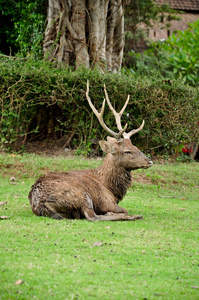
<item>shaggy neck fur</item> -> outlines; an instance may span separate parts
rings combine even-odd
[[[97,169],[96,168],[97,174],[97,176],[100,177],[100,181],[113,193],[116,199],[117,203],[121,201],[125,195],[127,191],[127,190],[130,186],[131,180],[131,175],[130,171],[122,167],[118,164],[114,163],[113,158],[111,154],[108,154],[105,159],[102,165]]]

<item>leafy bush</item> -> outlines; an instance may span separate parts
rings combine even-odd
[[[199,83],[199,55],[198,51],[199,45],[199,20],[198,20],[192,24],[189,24],[190,27],[185,31],[179,31],[176,35],[172,34],[166,42],[162,46],[163,49],[169,53],[169,61],[173,68],[173,71],[176,77],[181,79],[185,82],[195,85]]]
[[[126,71],[120,75],[110,73],[102,74],[97,70],[80,69],[75,72],[68,68],[62,69],[53,68],[51,64],[43,61],[25,60],[0,59],[0,95],[1,99],[0,108],[0,127],[1,145],[9,144],[13,145],[14,140],[22,144],[22,140],[31,140],[32,135],[42,131],[41,129],[45,115],[54,116],[54,123],[56,137],[64,137],[69,147],[82,149],[83,152],[91,150],[91,140],[95,138],[102,139],[107,135],[101,127],[97,119],[92,113],[85,96],[87,78],[90,80],[90,96],[98,111],[101,107],[104,96],[103,83],[105,82],[110,99],[118,112],[123,105],[129,93],[130,97],[130,102],[122,118],[123,124],[128,123],[128,130],[139,127],[144,118],[146,122],[144,129],[132,138],[132,142],[148,152],[173,153],[181,140],[196,142],[198,139],[197,124],[199,112],[199,90],[183,84],[182,81],[168,81],[152,78],[136,78]],[[104,120],[109,127],[117,131],[114,118],[106,105]],[[43,137],[48,138],[49,132],[47,128]],[[37,123],[32,122],[35,115],[37,119]],[[52,119],[48,119],[48,125]]]
[[[152,74],[160,77],[163,76],[170,79],[180,79],[183,83],[187,83],[193,86],[199,85],[199,62],[198,64],[199,56],[198,52],[199,44],[199,20],[198,20],[192,24],[189,24],[190,28],[185,31],[180,31],[176,34],[173,33],[167,40],[160,42],[152,43],[146,51],[142,54],[131,52],[131,58],[132,72],[136,72],[140,74],[148,76]]]
[[[145,50],[144,53],[137,53],[133,51],[129,54],[130,59],[129,62],[129,69],[131,73],[135,76],[144,76],[148,77],[152,76],[160,79],[164,78],[175,79],[174,73],[173,72],[172,67],[169,61],[169,56],[167,52],[163,49],[161,49],[161,44],[159,44],[155,43],[150,45],[149,49]]]

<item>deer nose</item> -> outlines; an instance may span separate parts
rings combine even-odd
[[[153,164],[154,163],[150,160],[148,160],[148,167],[151,167]]]

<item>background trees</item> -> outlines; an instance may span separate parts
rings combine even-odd
[[[125,20],[127,36],[127,40],[135,41],[139,35],[138,24],[143,23],[149,26],[151,25],[151,21],[157,18],[158,14],[168,10],[166,5],[164,9],[155,5],[152,0],[133,1],[111,0],[91,0],[87,1],[83,0],[74,0],[70,1],[62,0],[26,0],[20,0],[16,2],[12,0],[0,0],[1,16],[1,29],[0,51],[11,56],[19,52],[24,56],[30,55],[36,58],[42,58],[43,52],[51,60],[56,60],[60,63],[63,63],[77,67],[81,65],[88,67],[97,64],[102,68],[114,71],[120,70],[122,61],[124,42],[124,8],[125,10]],[[126,51],[132,52],[127,46]]]
[[[81,65],[88,67],[98,64],[103,70],[118,71],[121,69],[123,54],[123,48],[125,51],[125,64],[128,68],[131,64],[131,55],[136,43],[143,35],[139,25],[141,23],[151,27],[153,21],[166,13],[170,12],[170,18],[172,18],[172,10],[169,9],[168,5],[156,6],[152,0],[133,1],[111,0],[74,0],[70,1],[62,0],[21,0],[17,1],[11,0],[0,0],[0,9],[1,13],[0,24],[0,52],[9,55],[15,55],[19,53],[23,55],[41,59],[45,55],[50,61],[56,61],[60,64],[64,64],[77,67]],[[126,48],[124,49],[124,34],[126,34]],[[124,26],[124,15],[125,17],[125,29]]]
[[[42,58],[43,56],[42,43],[43,45],[43,36],[46,18],[47,0],[34,0],[36,1],[28,0],[21,0],[17,1],[11,0],[0,0],[0,52],[9,55],[16,55],[18,52],[24,56],[31,55],[38,58]]]
[[[87,1],[83,0],[74,0],[70,1],[60,0],[49,0],[48,10],[47,25],[45,33],[43,48],[44,50],[44,55],[47,55],[51,59],[57,59],[59,62],[78,67],[83,65],[88,68],[90,65],[97,64],[103,69],[107,68],[108,70],[115,71],[119,71],[121,68],[124,43],[124,25],[123,4],[123,0],[112,0],[108,1],[92,0]]]
[[[108,70],[117,71],[121,70],[124,42],[124,25],[123,0],[91,0],[87,1],[77,0],[68,1],[64,0],[44,0],[38,1],[26,0],[28,1],[20,0],[17,2],[10,0],[0,0],[0,6],[4,20],[3,19],[1,32],[4,36],[6,43],[2,40],[0,46],[0,50],[7,54],[12,54],[19,51],[25,56],[28,54],[37,57],[41,57],[42,51],[42,45],[44,54],[50,60],[56,60],[60,63],[78,67],[81,65],[88,67],[97,64],[103,69],[107,68]],[[46,27],[45,20],[47,18]]]

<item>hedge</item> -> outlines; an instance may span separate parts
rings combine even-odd
[[[81,69],[74,71],[66,67],[61,69],[55,68],[53,64],[43,61],[24,60],[0,57],[0,135],[1,149],[7,145],[11,147],[30,141],[37,137],[42,138],[65,138],[67,146],[73,148],[83,147],[89,151],[93,140],[104,139],[107,134],[101,127],[97,119],[93,114],[88,104],[85,94],[87,79],[90,83],[90,96],[96,108],[100,110],[104,96],[103,83],[105,83],[111,101],[118,112],[122,107],[129,93],[130,101],[122,119],[123,124],[128,123],[128,130],[139,127],[144,118],[145,126],[143,130],[132,138],[132,142],[148,153],[170,153],[174,152],[182,141],[198,143],[199,97],[199,88],[194,88],[184,84],[178,80],[174,81],[154,78],[143,78],[134,76],[126,70],[119,74],[106,73],[102,74],[96,69]],[[106,104],[104,120],[111,129],[117,131],[114,119]]]

